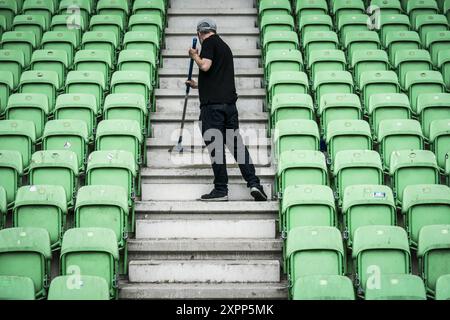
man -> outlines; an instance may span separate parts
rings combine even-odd
[[[255,172],[255,168],[250,157],[248,150],[244,144],[239,133],[239,127],[238,112],[236,106],[237,97],[235,85],[233,55],[229,47],[217,34],[217,25],[210,19],[204,19],[197,24],[197,35],[202,45],[201,53],[196,49],[190,49],[189,54],[199,67],[199,76],[198,83],[193,80],[185,82],[191,87],[199,89],[200,105],[201,110],[200,119],[203,138],[210,153],[214,175],[214,189],[208,194],[202,196],[200,200],[205,201],[228,201],[228,179],[225,155],[225,143],[239,165],[242,176],[246,181],[252,195],[256,201],[267,201],[267,197]]]

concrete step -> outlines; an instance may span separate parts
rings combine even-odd
[[[257,21],[257,9],[253,8],[248,8],[248,9],[232,6],[225,8],[195,8],[191,9],[183,8],[177,8],[173,6],[168,11],[168,24],[169,28],[181,28],[190,31],[195,35],[197,24],[200,20],[206,17],[213,18],[218,27],[218,33],[220,33],[222,28],[255,28]]]
[[[253,8],[255,1],[253,0],[221,0],[209,1],[187,0],[171,0],[170,2],[172,8],[183,9],[191,9],[218,8],[225,9],[238,7],[241,8]]]
[[[164,113],[180,113],[183,111],[185,92],[181,90],[157,89],[155,93],[156,95],[156,111]],[[263,112],[263,105],[265,98],[265,89],[254,89],[252,90],[239,90],[238,93],[239,98],[236,104],[239,112]],[[187,112],[192,113],[199,112],[200,104],[198,94],[198,90],[192,90],[188,101]]]
[[[129,264],[129,282],[140,283],[241,283],[254,282],[258,283],[265,282],[280,282],[280,265],[279,261],[271,260],[249,260],[245,261],[233,260],[148,260],[144,261],[131,261]]]
[[[287,299],[288,293],[287,281],[271,283],[223,283],[219,284],[213,283],[193,283],[181,284],[177,283],[173,284],[161,284],[141,283],[137,284],[124,281],[119,283],[120,287],[119,297],[122,299],[230,299],[234,300],[249,299],[267,299],[271,300],[276,299]]]

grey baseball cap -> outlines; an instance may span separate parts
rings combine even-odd
[[[211,19],[209,18],[205,18],[198,22],[197,27],[197,32],[205,32],[212,31],[216,32],[217,30],[217,26],[215,22]]]

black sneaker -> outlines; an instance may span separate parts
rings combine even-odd
[[[211,193],[203,195],[200,199],[200,201],[211,201],[217,202],[228,201],[228,196],[226,193],[217,191],[218,190],[214,189],[211,192]]]
[[[266,195],[262,186],[257,186],[259,187],[252,187],[250,191],[251,195],[254,197],[255,201],[261,202],[263,201],[267,201],[268,199],[267,195]]]

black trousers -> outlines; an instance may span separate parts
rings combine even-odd
[[[228,193],[228,177],[226,165],[225,146],[230,150],[239,166],[241,173],[249,188],[260,186],[260,181],[255,172],[255,168],[253,164],[247,148],[244,144],[241,136],[239,133],[239,119],[236,104],[212,104],[208,105],[202,105],[200,116],[202,135],[209,152],[211,158],[214,175],[214,184],[217,191]]]

